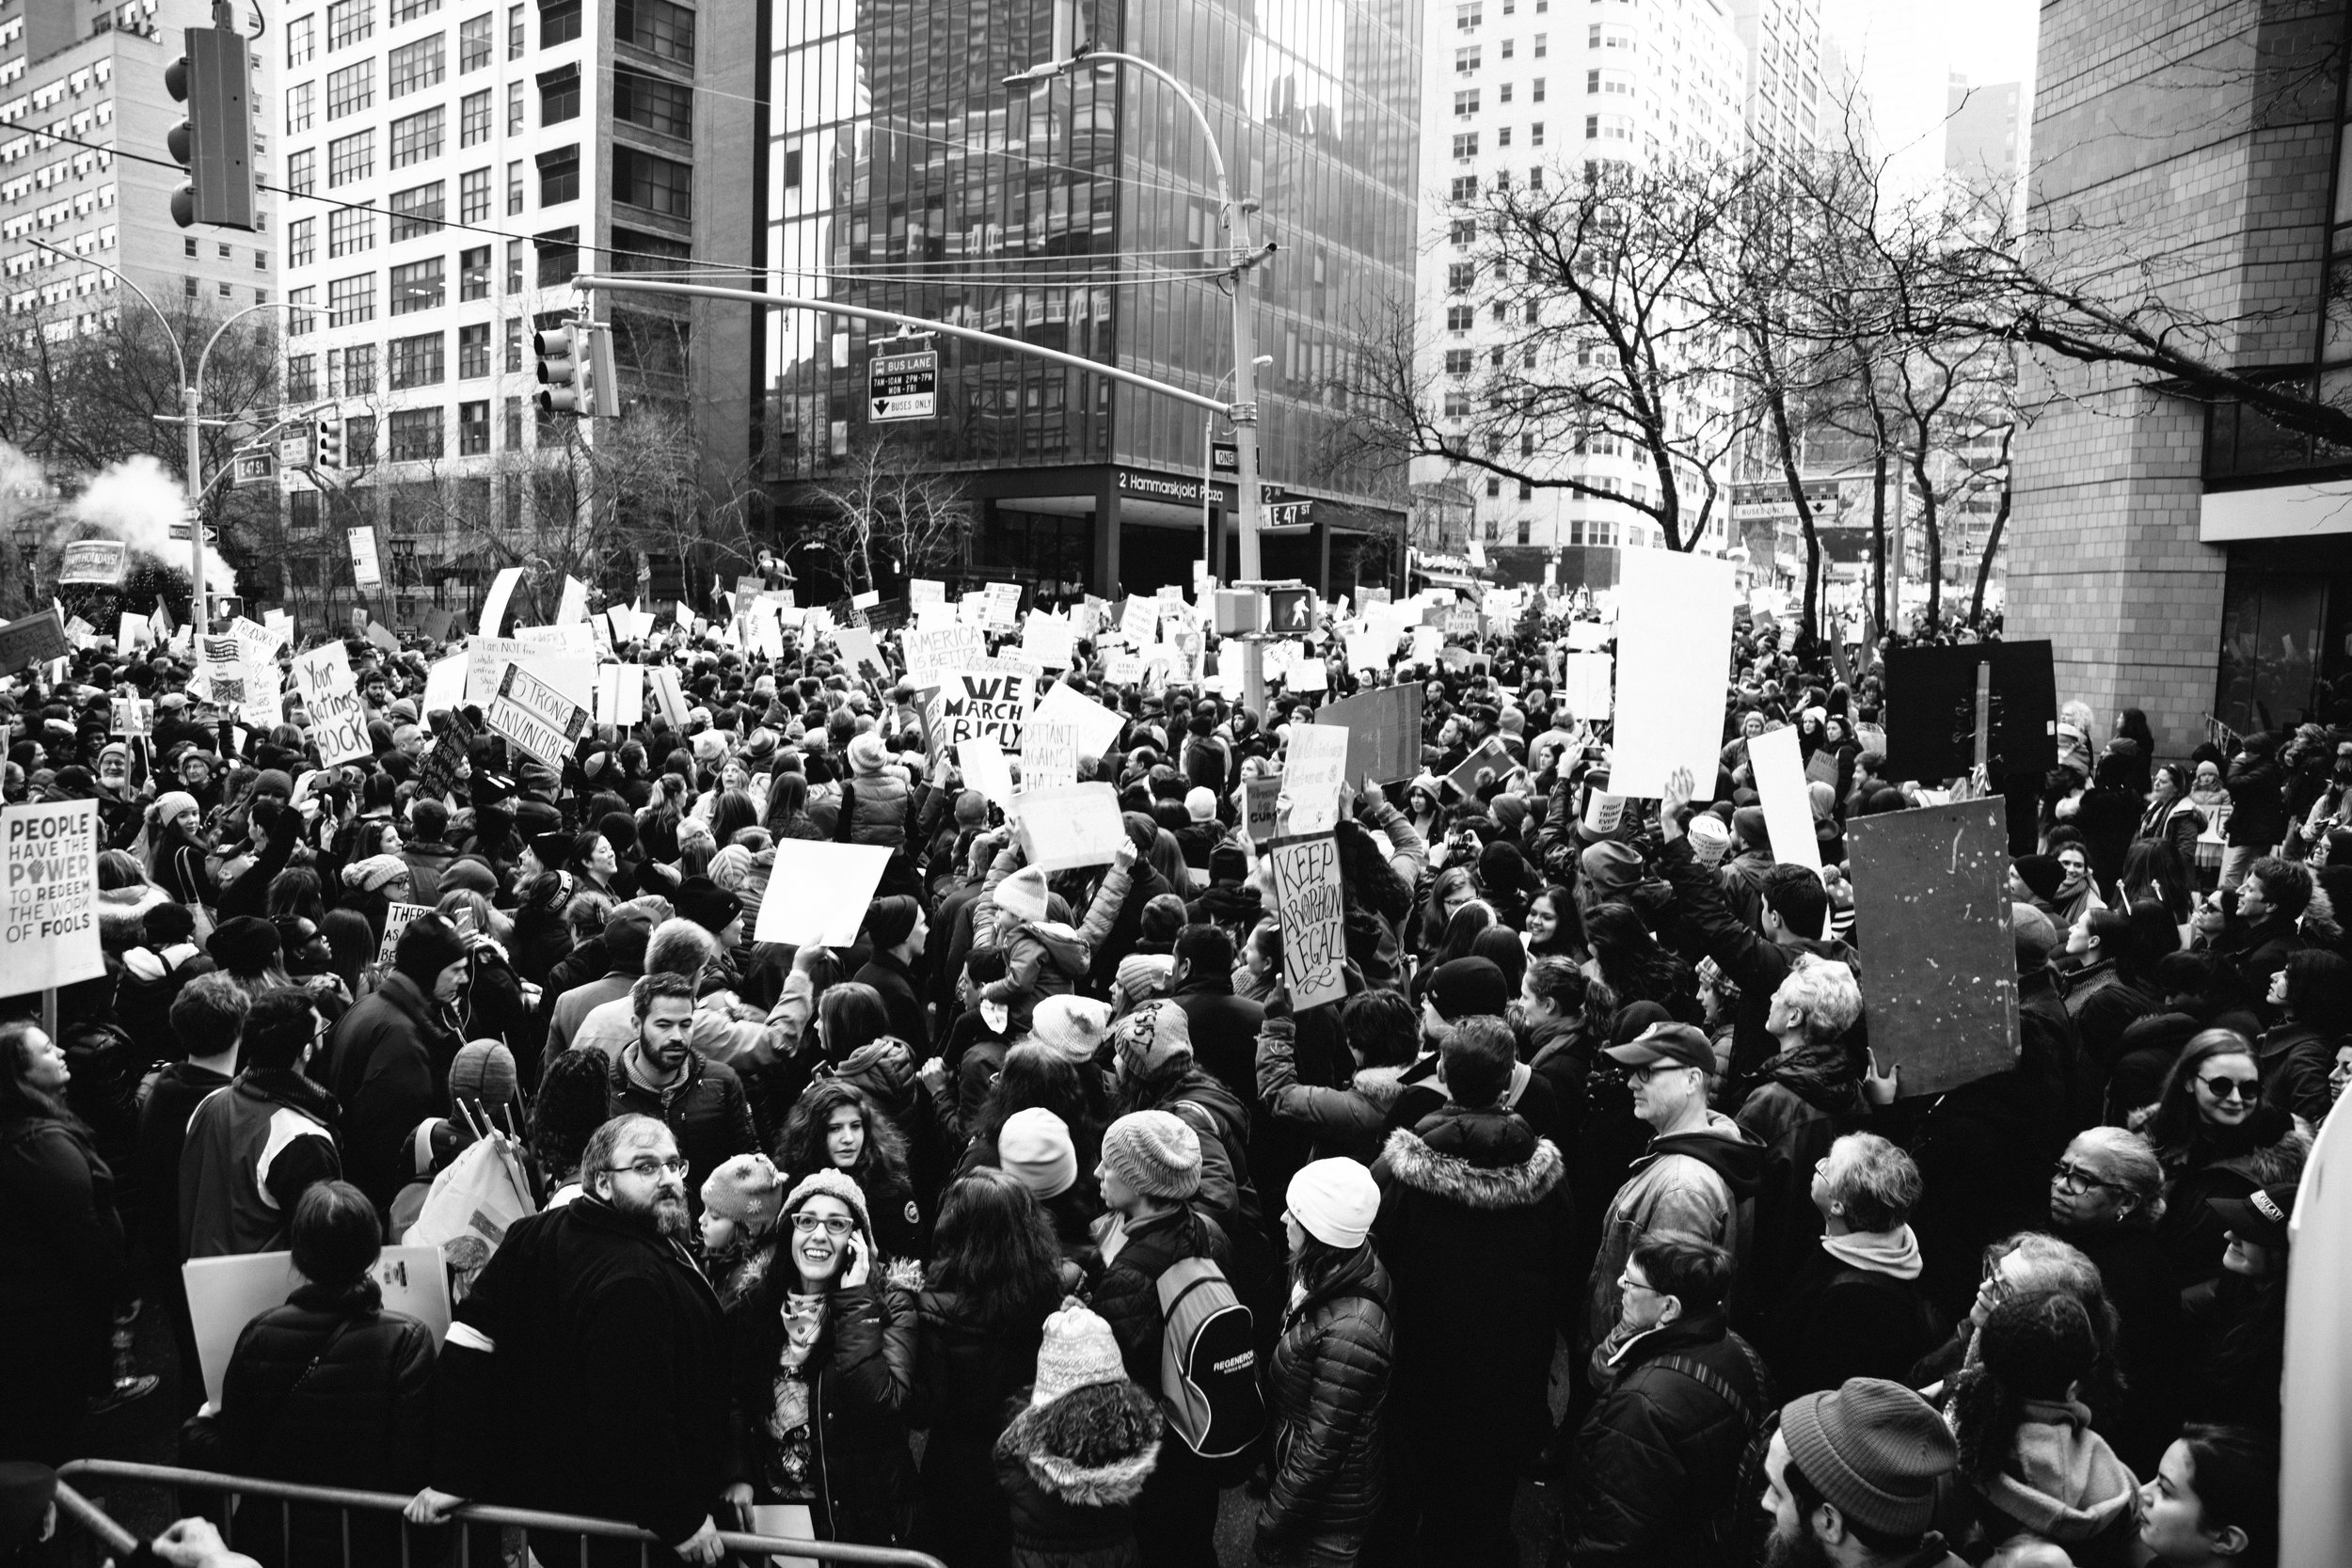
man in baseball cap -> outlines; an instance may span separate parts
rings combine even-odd
[[[1959,1568],[1963,1560],[1946,1550],[1932,1527],[1938,1481],[1958,1467],[1957,1445],[1943,1418],[1919,1395],[1893,1382],[1857,1377],[1836,1389],[1806,1395],[1785,1405],[1763,1465],[1768,1485],[1761,1504],[1774,1521],[1763,1559],[1768,1568]]]

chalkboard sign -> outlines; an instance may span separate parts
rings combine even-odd
[[[1368,782],[1388,784],[1408,780],[1421,771],[1424,690],[1419,683],[1408,683],[1323,705],[1315,713],[1314,723],[1345,726],[1350,736],[1343,775],[1349,783],[1360,785]]]
[[[1991,667],[1991,710],[1986,760],[1991,777],[2045,773],[2057,765],[2057,709],[2052,644],[2047,641],[1888,649],[1885,657],[1886,776],[1898,781],[1934,782],[1964,776],[1975,765],[1979,666]]]

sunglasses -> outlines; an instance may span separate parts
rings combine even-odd
[[[2224,1076],[2200,1077],[2197,1081],[2215,1100],[2236,1099],[2250,1102],[2259,1096],[2260,1083],[2258,1079],[2236,1079]]]

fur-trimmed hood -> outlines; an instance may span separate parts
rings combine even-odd
[[[1549,1139],[1535,1137],[1522,1118],[1506,1112],[1463,1112],[1450,1108],[1423,1121],[1418,1129],[1391,1131],[1375,1172],[1406,1188],[1480,1210],[1528,1208],[1549,1197],[1565,1179],[1565,1162]]]
[[[1399,1066],[1360,1068],[1354,1074],[1352,1084],[1355,1092],[1384,1112],[1393,1106],[1406,1087],[1401,1079],[1406,1068]]]
[[[1036,1484],[1049,1496],[1069,1506],[1101,1508],[1125,1507],[1135,1505],[1156,1464],[1162,1418],[1152,1396],[1132,1383],[1122,1383],[1120,1415],[1137,1429],[1156,1434],[1131,1452],[1091,1465],[1046,1449],[1044,1430],[1051,1408],[1024,1405],[998,1438],[995,1450],[1001,1456],[1017,1458]]]
[[[2243,1176],[2258,1187],[2299,1180],[2311,1149],[2311,1139],[2299,1130],[2291,1127],[2277,1141],[2215,1163],[2215,1167]]]
[[[149,910],[170,901],[164,890],[148,883],[98,891],[97,899],[102,947],[117,952],[135,946],[142,939],[144,919]]]

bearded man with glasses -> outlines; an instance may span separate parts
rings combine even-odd
[[[723,1555],[711,1511],[722,1495],[729,1444],[725,1336],[720,1303],[684,1243],[689,1233],[688,1164],[670,1127],[649,1116],[623,1115],[597,1128],[583,1151],[580,1200],[516,1222],[458,1307],[436,1371],[433,1484],[409,1503],[410,1520],[437,1523],[461,1501],[478,1500],[635,1522],[660,1539],[652,1564],[679,1560],[705,1568]],[[598,1540],[538,1539],[532,1543],[541,1561],[622,1566],[638,1561],[636,1542]]]

